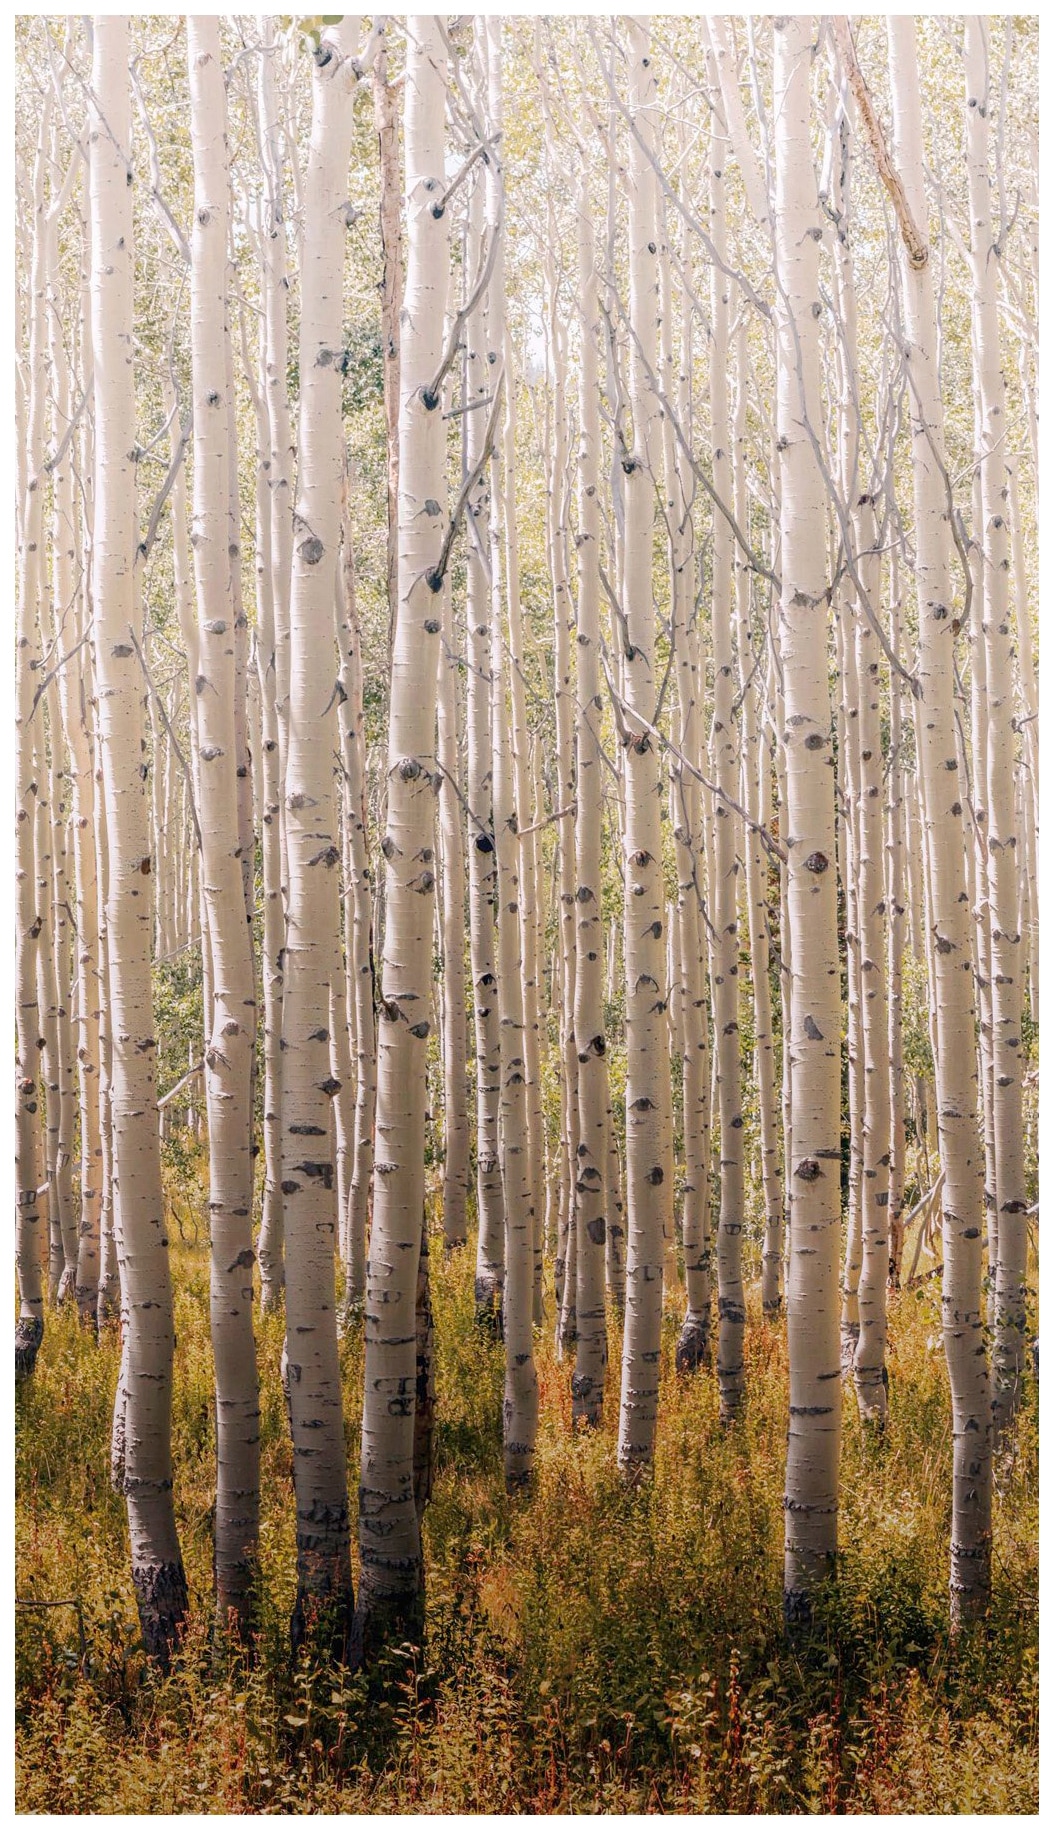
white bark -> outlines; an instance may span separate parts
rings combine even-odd
[[[100,15],[95,20],[89,131],[92,235],[91,319],[95,369],[95,489],[93,565],[100,744],[108,853],[106,921],[109,952],[108,998],[112,1056],[111,1100],[116,1237],[120,1256],[126,1355],[124,1477],[136,1595],[146,1647],[165,1663],[187,1612],[187,1592],[173,1509],[170,1431],[173,1336],[172,1293],[160,1168],[150,967],[152,916],[147,811],[140,770],[143,741],[142,678],[136,647],[141,626],[134,571],[136,549],[134,439],[132,188],[126,149],[132,144],[128,81],[129,35],[127,18]]]
[[[206,1084],[209,1135],[210,1307],[216,1390],[217,1480],[214,1564],[218,1620],[247,1629],[259,1519],[259,1399],[252,1320],[253,1208],[252,1087],[256,1026],[255,980],[250,927],[246,923],[239,800],[241,755],[236,705],[237,603],[232,585],[229,413],[230,399],[227,259],[230,207],[224,72],[218,18],[192,15],[186,21],[195,191],[190,281],[193,430],[193,550],[198,614],[197,739],[203,896],[212,966],[212,1005],[204,1012]]]
[[[823,481],[811,441],[821,424],[819,357],[818,204],[810,141],[810,71],[815,20],[798,16],[774,23],[775,219],[777,281],[778,440],[781,487],[781,595],[779,631],[785,701],[787,896],[790,938],[790,1070],[793,1135],[786,1166],[791,1249],[787,1293],[790,1411],[785,1496],[784,1609],[789,1623],[808,1617],[815,1587],[832,1573],[837,1541],[837,1490],[841,1417],[836,1290],[840,1211],[840,1029],[832,719],[827,677],[826,507]]]
[[[944,478],[942,409],[936,363],[936,314],[931,260],[916,268],[905,246],[900,247],[912,437],[919,642],[916,670],[923,694],[914,706],[929,879],[939,1147],[945,1180],[942,1197],[944,1268],[942,1287],[943,1326],[952,1395],[953,1447],[953,1500],[950,1584],[953,1621],[983,1612],[989,1591],[991,1468],[988,1376],[983,1348],[981,1159],[978,1151],[976,1061],[962,818],[954,732],[951,543]],[[918,69],[913,18],[890,17],[888,24],[895,158],[916,221],[926,220]]]
[[[424,1161],[435,893],[435,736],[440,620],[436,571],[444,533],[445,443],[439,398],[429,392],[440,362],[446,292],[446,226],[432,208],[442,189],[446,57],[436,17],[415,15],[408,20],[404,115],[407,227],[406,303],[401,354],[399,529],[399,599],[393,655],[389,741],[384,952],[378,1033],[377,1164],[366,1300],[365,1373],[359,1524],[361,1571],[355,1647],[361,1657],[380,1639],[417,1630],[423,1605],[423,1565],[413,1476],[417,1345],[415,1303],[425,1199]]]
[[[625,944],[627,1065],[626,1112],[626,1194],[628,1246],[619,1444],[619,1468],[632,1480],[647,1470],[653,1461],[657,1420],[663,1264],[672,1221],[673,1177],[669,1066],[666,1041],[665,896],[662,881],[660,771],[657,747],[640,719],[653,724],[658,686],[654,666],[654,603],[652,583],[654,484],[660,455],[658,403],[647,377],[657,372],[659,287],[657,198],[650,156],[656,141],[656,88],[647,29],[635,20],[628,27],[629,102],[633,123],[628,168],[631,354],[629,388],[633,443],[622,459],[626,475],[623,601],[627,635],[625,679],[626,719]]]

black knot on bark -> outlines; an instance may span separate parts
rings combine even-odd
[[[656,1164],[647,1174],[645,1179],[650,1185],[655,1186],[661,1185],[664,1180],[664,1170]]]
[[[815,1180],[821,1177],[822,1171],[818,1163],[814,1159],[806,1158],[799,1163],[795,1171],[795,1176],[807,1182]]]
[[[811,872],[818,875],[823,874],[828,868],[828,859],[822,852],[818,851],[811,854],[805,861],[805,868]]]
[[[400,779],[407,782],[417,779],[421,773],[421,763],[414,757],[404,757],[396,766]]]

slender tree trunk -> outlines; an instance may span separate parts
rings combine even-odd
[[[933,936],[934,1013],[939,1145],[945,1180],[942,1195],[944,1262],[942,1297],[944,1334],[952,1396],[953,1438],[953,1496],[950,1587],[953,1623],[974,1618],[986,1609],[990,1584],[991,1498],[991,1444],[987,1366],[983,1349],[981,1161],[978,1154],[976,1060],[960,792],[955,762],[951,556],[944,475],[942,410],[935,357],[936,318],[931,261],[916,267],[903,240],[900,253],[912,437],[919,642],[916,670],[922,697],[916,701],[916,738],[923,792],[923,820],[930,881],[929,928]],[[925,222],[921,121],[914,20],[892,16],[888,21],[895,158],[915,223]]]
[[[840,1210],[840,1027],[832,719],[826,667],[827,584],[824,485],[809,434],[821,426],[818,272],[819,215],[811,147],[809,79],[815,21],[807,16],[774,22],[775,220],[777,282],[777,421],[781,499],[781,596],[779,626],[785,705],[787,895],[790,938],[790,1072],[793,1136],[786,1166],[790,1231],[790,1261],[787,1290],[790,1415],[785,1495],[784,1611],[789,1625],[809,1617],[815,1586],[832,1573],[837,1543],[837,1489],[840,1443],[840,1389],[836,1290]]]
[[[622,594],[626,626],[626,732],[625,939],[627,1067],[626,1108],[626,1193],[629,1239],[618,1461],[625,1476],[635,1480],[652,1466],[657,1420],[663,1263],[672,1217],[672,1145],[666,1023],[664,892],[662,882],[660,772],[656,743],[646,726],[653,723],[657,697],[653,635],[652,542],[655,474],[659,455],[659,406],[647,376],[658,371],[658,210],[650,155],[655,145],[656,90],[648,31],[635,20],[628,26],[629,102],[633,123],[628,170],[631,350],[629,395],[633,421],[633,447],[624,453],[626,525]]]
[[[499,1333],[504,1272],[504,1225],[498,1129],[500,1085],[500,1034],[494,947],[495,864],[492,807],[492,761],[489,634],[489,597],[483,548],[488,522],[488,479],[482,473],[467,503],[467,682],[470,946],[476,1062],[476,1185],[478,1228],[475,1285],[476,1315],[480,1324]],[[484,402],[489,397],[492,375],[488,357],[489,336],[480,304],[467,323],[463,406]],[[479,265],[484,200],[482,182],[478,180],[471,202],[466,249],[466,285],[471,285]],[[464,414],[464,467],[468,476],[479,466],[487,409],[482,403]]]
[[[746,1315],[742,1262],[744,1220],[743,1145],[739,1013],[736,829],[728,802],[737,799],[739,770],[734,714],[733,535],[726,516],[718,509],[714,516],[712,542],[711,621],[713,649],[713,713],[710,742],[711,772],[720,793],[713,800],[714,875],[711,881],[711,906],[715,937],[710,957],[720,1128],[720,1204],[716,1244],[719,1318],[717,1364],[722,1422],[733,1422],[745,1403],[744,1342]],[[734,498],[728,384],[730,358],[728,277],[715,266],[711,280],[710,407],[713,486],[719,499],[727,504]],[[716,114],[712,119],[710,149],[710,234],[719,261],[726,258],[724,163],[727,151],[725,125]]]
[[[574,1012],[574,1039],[578,1072],[579,1140],[575,1179],[578,1216],[576,1311],[576,1361],[572,1389],[572,1418],[592,1428],[601,1423],[607,1355],[604,1256],[608,1203],[607,1183],[609,1106],[604,1006],[601,901],[602,768],[600,737],[599,609],[600,575],[598,319],[596,263],[587,174],[583,174],[578,217],[578,274],[581,345],[579,390],[578,545],[575,879],[577,965]]]
[[[91,310],[95,374],[95,495],[93,559],[100,742],[108,852],[107,911],[112,1071],[113,1180],[125,1326],[124,1477],[135,1589],[144,1641],[150,1654],[167,1664],[187,1611],[187,1589],[173,1511],[170,1426],[173,1335],[172,1297],[158,1139],[150,965],[152,910],[146,803],[140,776],[143,727],[135,558],[135,387],[132,280],[134,255],[130,175],[129,34],[127,18],[99,16],[95,19],[89,130],[92,237]]]
[[[992,1093],[998,1245],[992,1408],[996,1442],[1002,1444],[1019,1407],[1027,1328],[1026,1270],[1027,1248],[1022,1083],[1024,1065],[1021,1035],[1024,952],[1017,912],[1017,864],[1020,836],[1014,800],[1015,708],[1010,596],[1011,554],[1003,447],[1006,435],[1006,381],[1001,366],[995,237],[992,224],[989,170],[989,96],[986,30],[983,20],[970,16],[966,21],[964,47],[967,96],[967,168],[971,221],[975,378],[981,418],[979,453],[985,647],[987,668],[987,868],[990,927],[992,1030]]]
[[[194,448],[193,550],[199,624],[197,733],[203,894],[212,963],[212,1006],[205,1011],[206,1095],[209,1127],[210,1307],[216,1390],[217,1478],[214,1563],[218,1622],[244,1633],[248,1629],[259,1519],[259,1398],[252,1319],[253,1209],[252,1079],[256,1029],[255,979],[250,929],[246,922],[239,801],[241,756],[236,705],[237,602],[232,586],[229,414],[227,247],[230,215],[224,72],[218,18],[191,15],[187,22],[194,188],[190,291]]]
[[[434,905],[437,666],[440,628],[437,567],[444,533],[445,443],[438,391],[431,392],[440,363],[446,291],[446,228],[432,207],[442,190],[446,61],[437,18],[417,15],[408,20],[404,116],[408,250],[401,360],[399,538],[399,601],[393,657],[389,743],[384,958],[378,1039],[377,1166],[366,1302],[365,1371],[359,1522],[361,1569],[355,1654],[365,1658],[377,1644],[418,1632],[423,1616],[423,1566],[414,1484],[414,1439],[417,1336],[414,1315],[425,1197],[424,1162]]]
[[[40,1029],[37,964],[42,921],[37,902],[36,828],[39,787],[35,769],[34,677],[41,664],[39,621],[44,543],[44,491],[41,474],[44,450],[45,375],[44,345],[46,224],[45,211],[45,176],[50,100],[45,98],[33,173],[33,236],[30,281],[28,352],[29,387],[24,440],[28,461],[22,515],[17,602],[16,803],[16,938],[15,961],[16,1040],[16,1268],[19,1290],[19,1312],[15,1340],[16,1376],[32,1374],[44,1329],[42,1170],[39,1109]]]
[[[303,182],[303,246],[300,339],[300,458],[291,585],[288,745],[284,786],[288,873],[288,901],[282,1027],[282,1173],[286,1253],[286,1333],[297,1514],[297,1597],[292,1624],[294,1646],[302,1639],[319,1609],[333,1614],[326,1626],[341,1643],[352,1604],[346,1465],[335,1305],[334,1254],[337,1220],[331,1100],[338,1089],[331,1072],[329,983],[338,935],[337,867],[340,859],[332,760],[336,743],[333,592],[339,556],[342,467],[341,412],[342,305],[348,164],[353,130],[353,93],[357,75],[350,18],[325,32],[314,58],[311,139]]]

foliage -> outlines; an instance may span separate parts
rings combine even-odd
[[[436,1490],[426,1521],[428,1640],[416,1663],[398,1655],[369,1682],[309,1660],[291,1668],[286,1634],[295,1570],[291,1459],[278,1374],[282,1320],[260,1319],[264,1515],[256,1659],[250,1668],[209,1642],[213,1436],[206,1249],[187,1245],[175,1251],[178,1335],[174,1435],[178,1511],[194,1606],[183,1654],[169,1679],[148,1678],[137,1645],[121,1505],[106,1480],[110,1406],[119,1356],[114,1336],[96,1346],[68,1313],[48,1316],[48,1352],[19,1394],[18,1595],[80,1601],[87,1649],[81,1660],[73,1610],[20,1613],[16,1649],[19,1810],[45,1812],[740,1812],[1028,1812],[1036,1810],[1037,1739],[1036,1392],[1029,1388],[1017,1455],[996,1505],[993,1612],[986,1628],[950,1643],[945,1595],[950,1461],[946,1388],[935,1287],[894,1299],[891,1326],[892,1415],[883,1445],[865,1440],[846,1394],[841,1570],[808,1643],[789,1644],[782,1631],[779,1573],[786,1366],[782,1334],[752,1311],[748,1340],[750,1405],[739,1427],[720,1433],[713,1380],[678,1381],[673,1371],[676,1291],[667,1308],[657,1466],[652,1484],[627,1493],[613,1467],[618,1351],[613,1339],[606,1428],[596,1438],[571,1435],[569,1370],[539,1341],[542,1416],[536,1489],[529,1501],[505,1497],[500,1460],[501,1350],[473,1327],[472,1247],[447,1262],[433,1253],[439,1386]],[[343,1342],[349,1474],[356,1479],[362,1341]]]

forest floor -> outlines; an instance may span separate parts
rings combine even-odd
[[[661,1411],[654,1479],[639,1493],[624,1492],[615,1469],[619,1362],[613,1341],[604,1429],[589,1439],[571,1434],[568,1366],[555,1361],[548,1326],[538,1340],[541,1416],[535,1490],[529,1499],[505,1497],[501,1453],[502,1351],[473,1326],[471,1252],[432,1256],[438,1384],[435,1492],[426,1518],[427,1644],[419,1659],[363,1680],[309,1661],[290,1667],[287,1633],[295,1576],[292,1464],[279,1376],[280,1318],[259,1320],[263,1474],[260,1621],[255,1663],[247,1669],[209,1650],[213,1444],[207,1248],[187,1242],[174,1250],[177,1340],[174,1423],[177,1510],[193,1602],[186,1646],[168,1678],[147,1674],[138,1645],[123,1506],[108,1485],[109,1420],[119,1361],[115,1337],[96,1347],[70,1314],[51,1313],[35,1377],[18,1392],[17,1596],[80,1605],[17,1613],[17,1808],[21,1813],[758,1812],[1032,1813],[1038,1809],[1037,1391],[1030,1378],[1013,1464],[1002,1471],[994,1528],[993,1605],[988,1623],[951,1643],[946,1627],[951,1432],[936,1279],[892,1300],[889,1429],[878,1446],[862,1435],[851,1390],[845,1393],[840,1570],[807,1644],[787,1645],[781,1623],[782,1491],[787,1402],[783,1336],[750,1305],[747,1413],[730,1432],[720,1430],[714,1377],[675,1375],[676,1289],[665,1314]],[[362,1353],[360,1331],[343,1342],[350,1492],[356,1494]]]

